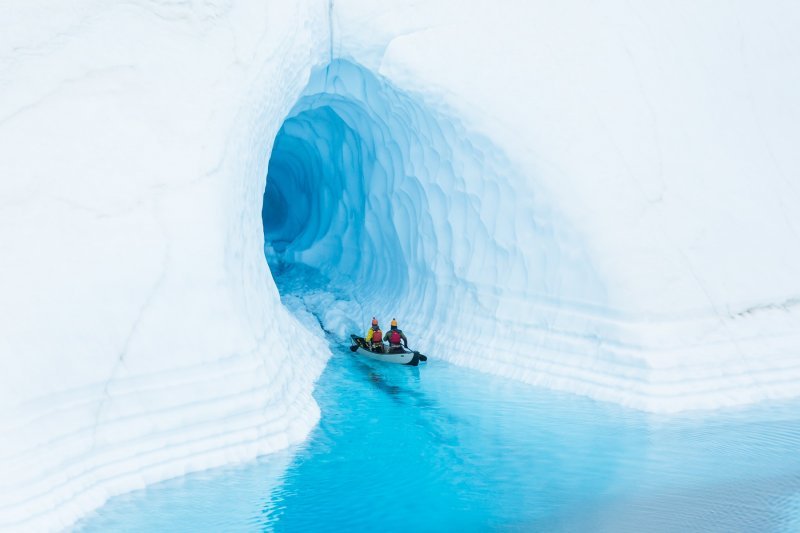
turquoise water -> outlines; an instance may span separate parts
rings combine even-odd
[[[115,499],[77,526],[80,531],[554,531],[800,531],[800,401],[676,417],[659,417],[571,395],[543,390],[432,360],[417,369],[364,361],[339,345],[320,380],[315,395],[322,409],[322,420],[304,445],[239,467],[213,470],[169,481]]]

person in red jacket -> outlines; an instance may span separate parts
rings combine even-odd
[[[390,351],[401,347],[401,342],[408,350],[408,344],[407,339],[403,332],[398,328],[396,319],[394,317],[391,322],[391,328],[384,337],[383,340],[388,342]]]
[[[372,351],[383,353],[384,351],[384,346],[382,340],[382,332],[379,327],[377,318],[373,317],[372,320],[372,324],[365,336],[365,340]]]

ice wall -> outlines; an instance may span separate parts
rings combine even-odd
[[[491,139],[520,169],[518,175],[534,194],[545,189],[550,210],[573,227],[604,290],[562,300],[560,288],[524,293],[512,316],[500,318],[498,335],[520,340],[499,359],[511,363],[498,371],[534,382],[580,391],[649,409],[666,410],[723,405],[800,394],[800,322],[798,318],[800,251],[800,165],[798,113],[800,39],[796,31],[800,9],[787,2],[712,4],[660,2],[641,7],[622,2],[477,2],[458,10],[455,2],[399,3],[386,10],[345,0],[338,2],[339,53],[358,60],[406,90],[422,95],[429,106],[453,111],[467,126]],[[449,357],[475,366],[498,369],[483,351],[459,346]],[[536,242],[519,239],[531,279],[542,272],[529,253]],[[385,47],[370,46],[364,39],[364,28],[384,37]],[[511,205],[527,204],[525,195],[515,195]]]
[[[270,156],[270,252],[320,268],[334,279],[350,281],[366,313],[398,317],[415,345],[437,357],[538,384],[659,411],[728,405],[799,394],[800,377],[800,218],[798,210],[800,47],[798,7],[784,2],[711,4],[654,2],[642,7],[623,2],[361,2],[98,2],[11,1],[0,6],[0,422],[0,527],[31,530],[65,525],[114,494],[183,472],[254,457],[303,438],[318,415],[309,392],[328,354],[283,308],[265,267],[260,212]]]
[[[362,323],[375,313],[388,322],[391,316],[399,316],[403,327],[415,331],[415,340],[440,354],[487,354],[495,371],[505,364],[516,369],[518,362],[502,362],[503,355],[519,351],[516,325],[531,323],[513,316],[523,302],[566,305],[570,301],[605,301],[604,289],[584,251],[586,246],[564,218],[552,210],[545,189],[534,191],[488,139],[468,132],[455,117],[442,114],[360,66],[344,59],[314,70],[310,82],[278,133],[271,156],[263,211],[268,252],[285,262],[300,262],[317,268],[337,286],[349,285],[362,310]],[[591,335],[593,326],[575,315],[549,318],[582,335]],[[325,328],[344,335],[333,323]]]
[[[467,10],[455,2],[371,4],[342,0],[333,8],[332,54],[345,60],[315,74],[277,139],[270,174],[277,196],[293,199],[273,206],[285,215],[272,236],[284,255],[353,280],[367,313],[400,317],[408,333],[438,357],[534,383],[657,411],[708,408],[797,395],[800,391],[800,242],[797,141],[800,42],[793,29],[799,11],[790,4],[708,6],[658,3],[643,10],[625,3],[472,2]]]
[[[243,460],[301,441],[319,417],[310,392],[329,353],[323,343],[300,335],[296,321],[283,309],[264,260],[260,212],[271,142],[327,44],[327,5],[319,2],[73,2],[62,4],[24,0],[0,4],[0,368],[0,529],[35,531],[63,527],[114,494],[190,471]]]

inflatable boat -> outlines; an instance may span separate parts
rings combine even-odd
[[[364,338],[354,335],[350,335],[353,342],[349,349],[358,355],[382,362],[407,365],[412,366],[418,366],[419,362],[428,360],[426,356],[416,351],[409,350],[402,347],[389,349],[387,346],[383,352],[370,350]]]

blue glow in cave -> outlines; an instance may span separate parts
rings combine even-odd
[[[426,193],[417,176],[412,159],[419,156],[419,145],[427,143],[426,127],[420,127],[420,122],[436,122],[417,103],[362,67],[340,60],[314,72],[306,90],[287,117],[276,137],[270,159],[262,213],[266,255],[273,271],[287,265],[302,264],[314,268],[334,282],[342,282],[351,287],[361,301],[370,301],[373,288],[390,286],[396,295],[407,295],[410,278],[415,280],[418,289],[426,289],[437,239]]]
[[[503,154],[488,139],[467,131],[456,117],[438,110],[365,68],[341,59],[313,72],[307,86],[287,116],[273,143],[262,210],[266,255],[274,275],[290,265],[304,265],[317,272],[333,286],[346,287],[347,298],[359,304],[355,319],[362,323],[369,315],[398,316],[422,333],[432,321],[451,331],[460,331],[465,347],[478,341],[477,330],[487,339],[496,328],[501,292],[544,299],[553,292],[579,300],[600,287],[578,239],[542,193],[527,190]],[[530,261],[520,250],[525,245]]]

